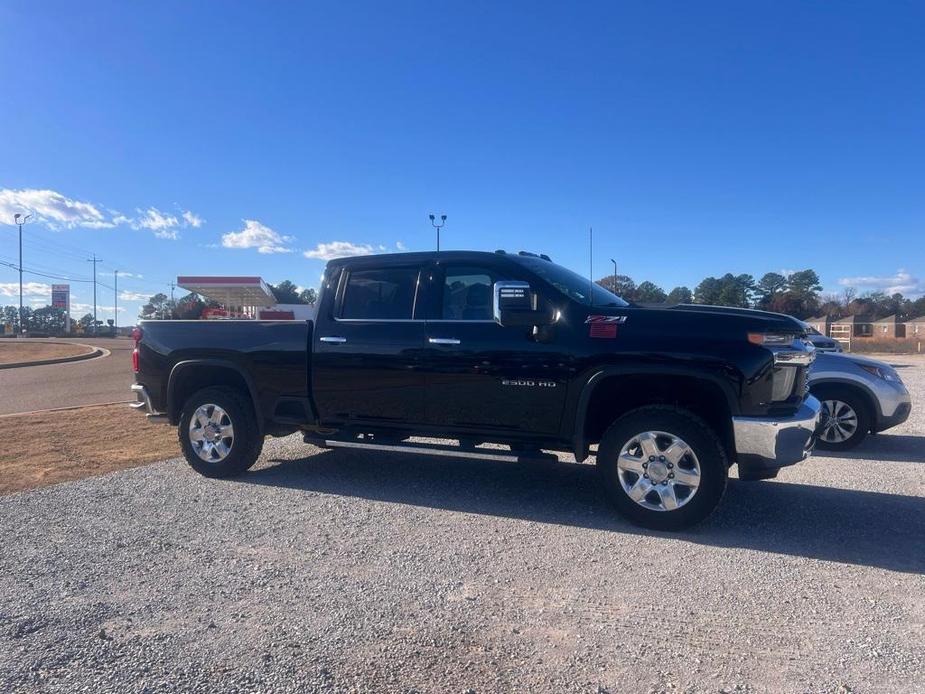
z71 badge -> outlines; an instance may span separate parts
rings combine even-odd
[[[595,338],[612,339],[617,338],[617,326],[626,322],[626,316],[613,316],[592,314],[588,316],[585,323],[589,325],[589,337]]]
[[[552,388],[556,387],[556,382],[548,380],[511,379],[502,379],[502,385],[506,386],[529,387],[535,387]]]

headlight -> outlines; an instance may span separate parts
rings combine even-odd
[[[858,363],[858,366],[869,373],[886,381],[902,383],[902,382],[897,372],[889,367],[882,367],[874,365],[864,364]]]
[[[792,344],[796,335],[785,333],[748,333],[748,341],[754,344],[766,346],[788,346]]]

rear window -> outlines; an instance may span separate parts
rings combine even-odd
[[[383,269],[356,270],[349,272],[341,312],[341,318],[350,319],[391,320],[412,318],[419,272],[417,268],[381,268]]]

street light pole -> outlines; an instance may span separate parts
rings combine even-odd
[[[616,294],[617,270],[617,264],[614,258],[610,259],[613,264],[614,269],[613,273],[612,288],[612,293]]]
[[[437,249],[438,253],[440,249],[440,230],[445,224],[447,217],[446,213],[440,216],[440,221],[439,225],[436,221],[436,217],[433,213],[428,216],[433,226],[436,230],[437,242]]]
[[[14,222],[18,225],[19,235],[19,265],[18,269],[19,273],[19,331],[20,336],[24,332],[23,327],[23,271],[22,248],[22,226],[33,216],[30,214],[24,216],[17,212],[14,216]]]
[[[114,302],[113,313],[114,311],[113,337],[117,336],[118,332],[117,310],[118,306],[118,270],[114,270]]]

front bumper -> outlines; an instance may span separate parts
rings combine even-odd
[[[155,422],[159,423],[168,422],[167,414],[156,411],[153,406],[150,396],[144,385],[135,383],[131,387],[131,391],[135,394],[137,402],[131,404],[130,406],[137,411],[145,410],[147,418],[149,422]]]
[[[740,468],[757,469],[773,469],[795,464],[807,458],[815,443],[815,436],[821,412],[821,402],[811,395],[804,400],[796,414],[788,418],[758,417],[733,417],[733,423],[737,460]]]

